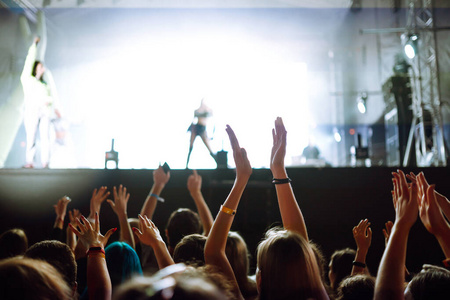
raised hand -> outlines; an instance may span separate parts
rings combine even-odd
[[[418,198],[417,185],[414,181],[408,186],[405,175],[400,169],[397,173],[393,172],[393,183],[394,185],[393,202],[396,213],[396,218],[395,223],[401,225],[405,225],[407,229],[411,228],[417,219],[418,215]]]
[[[240,147],[236,136],[234,132],[228,124],[226,127],[226,131],[229,137],[230,142],[233,152],[233,157],[235,162],[236,168],[236,180],[243,179],[247,181],[252,173],[252,169],[245,149]]]
[[[77,209],[72,209],[74,210],[69,210],[68,215],[69,213],[69,221],[72,226],[75,227],[77,226],[77,222],[76,219],[79,219],[81,216],[81,214],[79,210]]]
[[[187,186],[188,189],[191,195],[201,192],[202,181],[202,177],[198,174],[196,170],[193,170],[193,174],[192,174],[188,177]]]
[[[382,230],[385,240],[385,246],[386,246],[389,240],[390,235],[392,230],[393,225],[394,225],[392,221],[389,221],[385,223],[385,229]]]
[[[160,186],[162,185],[164,187],[170,179],[170,171],[167,173],[165,173],[163,168],[161,167],[163,166],[159,166],[156,170],[153,171],[153,176],[154,184]]]
[[[152,248],[156,246],[158,242],[163,242],[163,240],[160,234],[159,230],[153,222],[145,216],[144,217],[140,215],[139,216],[139,229],[135,227],[132,228],[134,232],[141,242],[142,243],[151,246]]]
[[[73,226],[69,222],[69,226],[83,244],[88,249],[92,247],[100,247],[104,248],[107,243],[109,238],[118,228],[109,229],[104,236],[100,233],[100,224],[98,214],[95,214],[95,220],[93,225],[83,216],[81,216],[81,219],[76,219],[78,229]]]
[[[127,191],[126,187],[124,187],[120,185],[118,190],[114,185],[113,191],[114,201],[113,201],[109,199],[107,201],[110,205],[113,210],[118,216],[125,215],[127,214],[127,205],[130,195]]]
[[[275,126],[272,130],[273,141],[273,145],[271,153],[270,164],[270,168],[273,173],[278,173],[280,169],[284,169],[284,163],[286,151],[287,132],[285,128],[283,123],[282,118],[278,117],[275,121]]]
[[[367,252],[371,244],[372,236],[372,231],[370,227],[368,227],[372,224],[366,219],[365,220],[361,220],[358,225],[353,228],[352,233],[353,231],[353,236],[357,245],[358,249],[364,250]]]
[[[53,205],[58,220],[59,217],[62,221],[64,221],[66,214],[67,207],[68,203],[72,200],[67,196],[64,196],[58,200],[57,204]]]
[[[90,214],[88,218],[88,219],[93,221],[95,218],[95,213],[100,213],[100,209],[103,202],[107,199],[111,192],[107,191],[107,186],[103,186],[98,189],[94,189],[90,202]]]
[[[158,264],[159,268],[161,269],[173,264],[175,264],[167,248],[165,243],[160,234],[159,230],[153,222],[146,216],[139,215],[139,229],[133,226],[133,231],[142,243],[151,246],[154,251]]]

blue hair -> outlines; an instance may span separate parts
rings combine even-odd
[[[125,281],[136,275],[143,275],[141,264],[138,256],[135,250],[125,242],[117,242],[112,243],[105,248],[105,253],[107,265],[113,289]]]

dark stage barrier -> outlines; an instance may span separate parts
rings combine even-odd
[[[310,238],[320,245],[328,259],[334,250],[347,247],[356,248],[352,234],[352,229],[361,219],[368,218],[372,225],[373,237],[367,260],[370,270],[375,274],[384,249],[384,238],[382,232],[385,222],[395,218],[391,197],[392,182],[391,177],[392,168],[327,168],[321,169],[299,168],[289,168],[288,172],[293,181],[292,185],[306,221]],[[136,217],[152,185],[152,170],[74,170],[2,169],[0,173],[0,228],[1,232],[14,227],[20,227],[26,230],[31,244],[46,237],[53,225],[55,215],[53,206],[61,196],[67,195],[73,198],[67,209],[79,208],[86,216],[89,212],[89,202],[93,189],[105,185],[112,191],[112,186],[122,184],[127,187],[131,195],[128,207],[128,217]],[[254,259],[256,247],[266,228],[281,221],[274,187],[271,183],[271,170],[254,170],[250,181],[242,197],[232,229],[240,232],[247,242],[250,252]],[[186,185],[187,179],[191,172],[187,170],[172,170],[170,180],[161,195],[165,200],[164,204],[159,202],[153,220],[163,234],[166,221],[171,212],[180,207],[187,207],[195,210],[194,201],[190,198]],[[419,220],[411,231],[408,245],[407,266],[412,272],[417,272],[423,263],[439,264],[444,257],[435,238],[429,234]],[[199,174],[203,177],[203,194],[214,216],[230,191],[234,178],[234,170],[224,169],[222,170],[199,170]],[[436,190],[450,197],[450,175],[447,168],[407,169],[416,173],[423,169],[429,182],[436,184]],[[101,227],[103,234],[107,229],[119,226],[117,219],[109,205],[105,202],[100,213]],[[112,239],[118,239],[118,233],[114,233]]]

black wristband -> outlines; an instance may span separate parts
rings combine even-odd
[[[283,184],[292,182],[292,181],[289,177],[287,178],[281,179],[273,178],[272,183],[275,184]]]
[[[355,261],[354,262],[353,260],[352,265],[355,266],[363,268],[366,268],[366,264],[364,263],[359,262]]]

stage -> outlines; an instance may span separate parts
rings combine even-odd
[[[362,219],[368,218],[372,225],[373,237],[367,260],[368,265],[374,275],[384,248],[384,238],[382,232],[385,222],[389,220],[395,221],[391,197],[392,182],[391,177],[392,168],[288,168],[288,174],[293,181],[292,186],[304,215],[308,229],[310,239],[320,245],[328,259],[334,250],[347,247],[356,248],[352,234],[352,228]],[[30,244],[46,238],[53,225],[55,215],[53,206],[61,196],[67,195],[73,199],[67,209],[79,208],[85,216],[89,213],[89,202],[93,189],[106,185],[112,192],[112,187],[121,184],[126,186],[131,195],[128,207],[128,217],[136,217],[152,185],[152,170],[146,169],[135,170],[115,169],[0,169],[0,232],[19,226],[28,233]],[[241,200],[232,229],[240,232],[247,242],[251,254],[255,256],[255,249],[266,228],[281,221],[274,187],[271,183],[271,172],[267,169],[255,169]],[[191,170],[172,170],[170,180],[161,195],[165,199],[165,203],[158,203],[154,217],[154,222],[163,233],[167,219],[172,211],[181,207],[196,209],[186,187],[187,178],[191,174]],[[408,246],[407,267],[411,272],[419,271],[423,263],[439,264],[444,257],[435,238],[429,234],[419,220],[411,231]],[[235,176],[233,169],[198,170],[203,179],[202,192],[214,217],[230,190]],[[413,172],[424,171],[429,183],[436,183],[436,190],[445,195],[450,195],[450,175],[447,168],[406,169]],[[119,225],[117,219],[109,205],[105,203],[102,207],[100,217],[102,232]],[[119,238],[117,233],[112,238]]]

